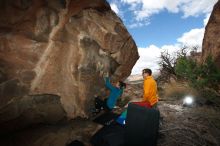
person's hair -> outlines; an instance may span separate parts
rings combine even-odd
[[[152,72],[151,69],[147,68],[145,69],[143,69],[142,73],[148,73],[151,77]]]
[[[126,83],[125,83],[121,81],[119,81],[120,90],[121,89],[126,88]]]

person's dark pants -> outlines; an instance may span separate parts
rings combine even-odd
[[[99,98],[101,97],[96,97],[95,100],[95,107],[98,112],[101,112],[99,111],[104,110],[108,112],[112,110],[108,108],[107,103],[107,99],[103,100]]]

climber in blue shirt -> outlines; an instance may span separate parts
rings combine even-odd
[[[122,95],[124,88],[126,88],[126,84],[124,82],[120,81],[118,81],[115,85],[115,86],[112,85],[110,81],[110,79],[107,74],[106,78],[105,76],[104,78],[105,82],[105,86],[110,90],[110,94],[104,101],[99,98],[101,97],[96,97],[95,100],[95,106],[98,112],[99,112],[103,109],[107,111],[111,111],[114,108],[119,97]]]

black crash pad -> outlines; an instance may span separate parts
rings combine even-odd
[[[115,123],[108,126],[105,126],[98,131],[91,139],[91,144],[94,146],[124,146],[125,140],[124,136],[125,134],[124,135],[125,129],[125,127],[120,125],[120,124]]]
[[[111,112],[104,112],[104,113],[100,115],[93,120],[93,122],[106,126],[106,125],[110,125],[112,123],[116,121],[116,119],[120,116],[118,114]]]
[[[142,107],[138,105],[130,103],[128,107],[127,120],[126,118],[125,132],[126,146],[156,146],[157,142],[158,133],[159,127],[159,120],[160,114],[158,110],[150,108]]]

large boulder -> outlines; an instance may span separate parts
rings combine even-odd
[[[205,33],[203,41],[202,50],[202,58],[203,62],[210,54],[214,59],[215,61],[217,66],[220,68],[220,1],[218,1],[214,7],[214,8],[211,15],[207,25],[205,29]]]
[[[39,126],[37,125],[27,129],[24,131],[20,131],[9,134],[6,136],[0,136],[0,145],[3,146],[66,146],[73,141],[76,140],[82,141],[86,146],[90,146],[92,144],[89,144],[91,138],[102,126],[84,119],[77,118],[72,121],[70,121],[65,123],[53,125],[41,125]]]
[[[104,81],[102,76],[104,72],[109,72],[113,80],[122,80],[129,76],[132,68],[139,57],[138,54],[136,44],[126,29],[121,20],[111,9],[109,4],[104,0],[1,0],[0,3],[0,96],[1,106],[4,106],[13,99],[17,97],[30,97],[28,95],[36,95],[49,94],[56,95],[60,97],[61,104],[66,113],[68,118],[74,118],[78,116],[83,117],[88,115],[88,109],[94,95],[105,95]]]
[[[0,137],[5,134],[9,134],[9,133],[27,128],[35,125],[42,124],[54,124],[61,123],[65,121],[66,121],[66,114],[60,103],[60,97],[55,95],[51,95],[47,94],[49,95],[33,95],[25,96],[21,98],[14,98],[8,102],[8,103],[3,106],[0,107]]]

